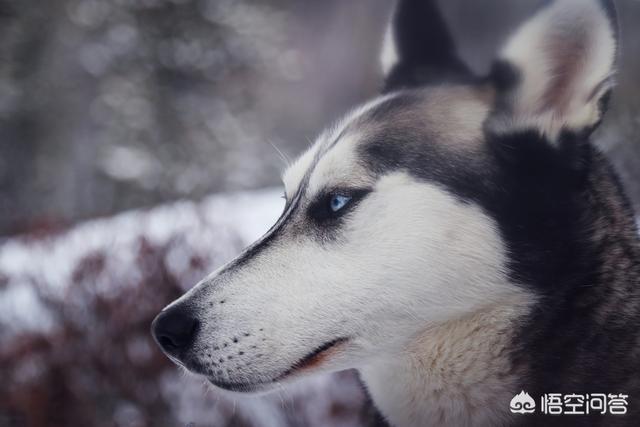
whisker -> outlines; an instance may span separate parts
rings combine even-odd
[[[291,160],[270,140],[268,140],[268,142],[275,150],[278,154],[281,159],[285,164],[286,167],[289,167],[291,164]]]

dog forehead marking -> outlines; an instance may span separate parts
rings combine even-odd
[[[441,145],[456,153],[465,152],[474,153],[481,145],[483,132],[482,127],[485,120],[489,116],[494,94],[487,86],[442,85],[416,90],[395,92],[375,99],[354,110],[334,126],[321,134],[317,141],[284,173],[283,178],[287,196],[292,198],[306,179],[309,193],[313,194],[328,186],[347,185],[359,186],[370,184],[372,176],[358,159],[356,147],[377,138],[378,142],[385,132],[391,132],[394,140],[383,143],[398,144],[405,134],[420,138],[420,143]]]
[[[343,140],[349,126],[366,113],[386,101],[398,95],[397,93],[392,93],[384,96],[380,96],[358,107],[348,114],[334,125],[322,132],[313,145],[294,162],[284,173],[282,179],[284,184],[287,197],[292,197],[299,189],[305,178],[309,176],[322,157]]]

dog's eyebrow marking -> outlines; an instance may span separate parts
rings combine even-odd
[[[340,142],[354,123],[357,123],[359,118],[363,117],[366,113],[389,100],[398,96],[402,92],[393,92],[372,100],[356,108],[339,120],[333,125],[320,134],[316,141],[309,150],[295,161],[283,174],[283,180],[287,188],[295,193],[300,188],[304,187],[309,180],[309,176],[313,171],[320,160],[333,148]],[[304,158],[311,155],[313,156],[309,161]],[[300,170],[306,166],[304,173]],[[300,176],[300,180],[295,178]]]
[[[358,123],[359,119],[363,118],[370,112],[382,105],[397,98],[400,94],[400,92],[393,92],[382,96],[381,96],[355,109],[341,120],[338,125],[331,133],[332,136],[337,134],[338,135],[332,138],[330,143],[325,143],[324,148],[320,150],[321,156],[325,155],[341,141],[343,137],[354,123]]]

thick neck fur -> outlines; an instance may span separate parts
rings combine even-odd
[[[374,401],[392,426],[423,426],[427,424],[441,426],[493,426],[506,424],[511,417],[508,409],[510,400],[519,390],[518,378],[522,373],[510,363],[511,340],[519,318],[527,312],[531,302],[521,295],[509,298],[502,304],[488,307],[466,317],[426,329],[403,352],[383,358],[361,369],[361,375]]]
[[[528,373],[520,386],[538,401],[543,393],[623,393],[632,396],[640,396],[640,380],[636,374],[640,363],[640,243],[633,213],[608,162],[598,153],[593,152],[585,184],[578,199],[580,215],[576,217],[574,231],[570,236],[578,241],[564,243],[573,249],[572,257],[557,262],[558,281],[549,280],[537,289],[540,299],[515,340],[513,363]],[[640,412],[638,406],[630,403],[627,418],[589,418],[590,425],[634,425]],[[545,423],[575,422],[565,417],[561,420],[545,417]],[[541,421],[528,418],[533,423]]]

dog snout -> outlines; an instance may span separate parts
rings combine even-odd
[[[170,307],[162,311],[154,320],[151,327],[154,338],[158,344],[166,353],[179,358],[182,353],[189,348],[194,341],[199,326],[199,322],[188,307],[179,304]]]

